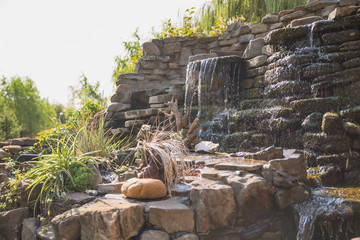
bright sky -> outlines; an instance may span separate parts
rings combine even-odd
[[[69,86],[76,84],[83,72],[91,82],[100,81],[101,88],[106,96],[111,96],[113,92],[113,85],[111,79],[115,56],[123,54],[122,41],[127,41],[131,39],[131,35],[138,26],[142,37],[150,37],[151,27],[159,28],[163,20],[170,18],[177,19],[179,10],[181,14],[188,8],[201,6],[207,0],[0,0],[0,76],[10,77],[15,76],[27,76],[34,80],[41,96],[49,99],[51,103],[58,103],[67,104],[70,93]]]

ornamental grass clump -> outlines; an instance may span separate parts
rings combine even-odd
[[[32,162],[33,166],[30,170],[25,173],[24,178],[32,181],[28,188],[30,191],[29,197],[34,190],[35,190],[37,186],[41,186],[41,190],[35,202],[34,210],[38,204],[44,205],[45,215],[50,215],[50,208],[54,198],[56,197],[61,198],[67,191],[71,190],[71,187],[76,188],[78,183],[74,177],[75,175],[71,169],[76,168],[81,168],[86,169],[88,173],[88,177],[92,177],[94,174],[94,167],[103,162],[103,159],[92,155],[96,152],[90,152],[82,154],[78,154],[77,149],[77,139],[81,132],[80,130],[75,137],[71,137],[65,142],[58,140],[56,147],[51,147],[51,154],[43,155],[38,158],[37,161]]]
[[[103,114],[97,114],[94,118],[85,120],[78,123],[74,125],[74,131],[79,133],[77,137],[76,146],[77,150],[79,154],[89,153],[93,156],[104,158],[110,161],[115,158],[116,153],[123,152],[131,145],[130,139],[122,136],[111,135],[109,131],[104,129],[104,124],[105,120]]]
[[[179,134],[172,131],[157,130],[151,134],[149,131],[142,133],[138,140],[136,152],[141,154],[141,166],[136,171],[137,178],[153,178],[162,180],[167,187],[169,194],[170,194],[173,187],[179,180],[182,175],[185,168],[184,160],[184,155],[188,155],[188,149],[184,143],[184,142]]]

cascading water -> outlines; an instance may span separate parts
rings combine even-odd
[[[303,202],[294,204],[293,207],[298,216],[298,227],[297,240],[328,239],[326,240],[335,239],[350,239],[357,235],[354,231],[358,223],[355,216],[359,214],[358,210],[360,203],[356,201],[351,204],[351,195],[343,193],[350,190],[343,188],[328,188],[322,187],[322,188],[311,189],[311,196]]]
[[[201,135],[203,139],[210,140],[217,138],[214,134],[222,135],[229,134],[230,130],[232,112],[232,108],[238,105],[240,98],[241,88],[240,83],[245,72],[246,64],[242,58],[234,56],[211,58],[198,61],[190,62],[187,67],[187,73],[186,80],[184,109],[189,115],[191,119],[196,117],[199,118],[203,128]],[[214,128],[218,124],[222,125],[225,124],[227,125],[216,132]],[[220,139],[216,139],[218,143]]]

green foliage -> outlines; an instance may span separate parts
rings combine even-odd
[[[95,172],[90,168],[92,167],[86,167],[79,165],[72,165],[69,170],[72,177],[72,182],[69,178],[65,183],[65,188],[70,191],[78,192],[82,192],[86,190],[86,189],[90,189],[94,180],[96,176]]]
[[[173,23],[171,19],[169,19],[163,23],[161,32],[158,33],[154,32],[153,34],[155,38],[164,39],[162,38],[171,37],[175,37],[179,36],[183,37],[188,36],[203,36],[203,34],[200,29],[199,27],[194,27],[193,24],[193,19],[195,11],[194,7],[190,9],[186,9],[184,16],[182,18],[182,22],[181,26],[179,26]]]
[[[306,0],[211,0],[206,3],[202,6],[197,18],[196,17],[195,25],[198,26],[205,31],[210,31],[212,27],[216,25],[216,21],[222,18],[226,20],[230,19],[234,17],[241,17],[245,20],[250,23],[259,23],[261,18],[267,13],[273,13],[278,12],[285,9],[291,9],[297,6],[306,4]]]
[[[15,176],[15,178],[11,179],[11,181],[3,187],[3,188],[0,195],[0,212],[11,210],[19,207],[18,203],[20,198],[17,192],[18,187],[19,183],[22,178],[22,175],[17,172]]]
[[[14,113],[19,123],[22,127],[21,134],[23,136],[35,136],[38,132],[42,130],[54,126],[52,119],[56,117],[56,114],[53,107],[49,103],[46,99],[41,99],[38,90],[33,81],[29,78],[23,79],[19,77],[13,77],[9,79],[2,77],[0,89],[0,93],[4,100],[4,103],[7,107],[7,109],[11,109]]]
[[[128,148],[130,144],[127,138],[115,137],[115,135],[109,134],[109,131],[105,131],[104,126],[105,119],[103,114],[97,114],[94,118],[83,121],[78,123],[73,129],[75,132],[79,132],[77,140],[77,149],[80,154],[88,153],[92,153],[91,156],[94,156],[108,159],[109,160],[114,159],[117,152],[122,152]]]
[[[14,112],[6,107],[4,105],[2,114],[0,116],[0,140],[4,140],[19,137],[21,128],[19,124],[16,116]]]
[[[79,79],[79,82],[80,86],[71,86],[69,87],[72,93],[72,101],[73,103],[77,100],[83,101],[88,100],[93,100],[99,102],[97,103],[102,103],[103,101],[103,97],[102,99],[101,93],[99,93],[100,82],[98,81],[94,84],[89,83],[88,79],[87,78],[83,73],[82,75]]]
[[[116,56],[115,59],[115,67],[113,71],[112,79],[115,84],[117,80],[117,77],[121,74],[130,73],[134,72],[135,67],[137,63],[143,55],[142,48],[142,42],[143,42],[139,35],[138,31],[138,27],[135,32],[132,35],[132,36],[134,40],[132,41],[123,41],[122,43],[124,47],[126,52],[125,56]]]
[[[51,214],[50,208],[54,198],[56,197],[61,198],[68,189],[66,189],[66,182],[70,181],[74,185],[75,189],[77,187],[70,169],[79,166],[86,168],[91,173],[90,167],[101,163],[101,159],[89,155],[93,153],[77,154],[77,139],[81,131],[81,130],[73,137],[71,136],[65,141],[58,140],[56,147],[50,149],[52,150],[51,154],[41,156],[38,160],[33,162],[34,166],[24,175],[25,179],[33,180],[29,187],[31,193],[37,186],[41,186],[41,190],[35,202],[35,210],[38,203],[43,204],[46,211],[46,216]]]

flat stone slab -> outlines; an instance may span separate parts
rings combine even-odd
[[[114,115],[114,118],[117,119],[135,119],[147,117],[159,114],[161,111],[161,109],[151,108],[147,109],[145,109],[133,110],[125,112],[119,112]]]
[[[98,187],[97,192],[98,190],[98,194],[102,194],[117,193],[121,193],[121,188],[123,184],[123,182],[116,182],[118,183],[113,183],[99,184]]]
[[[259,170],[260,170],[265,163],[262,164],[258,163],[252,163],[254,164],[248,163],[239,163],[233,162],[235,163],[229,162],[227,163],[223,163],[217,164],[215,165],[215,169],[222,170],[232,170],[230,171],[242,170],[252,172]]]
[[[191,186],[187,184],[179,183],[181,184],[176,184],[175,186],[171,191],[172,195],[175,196],[188,197],[189,194],[191,189]]]
[[[172,233],[184,231],[185,232],[192,232],[194,228],[194,213],[189,207],[182,203],[181,203],[180,199],[176,198],[172,198],[167,200],[161,201],[149,202],[145,208],[145,212],[149,212],[149,223],[156,227],[164,230],[168,233]]]

